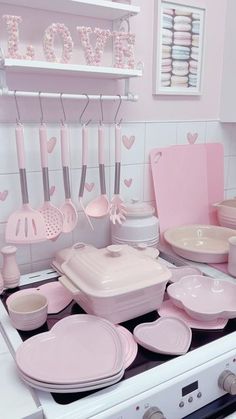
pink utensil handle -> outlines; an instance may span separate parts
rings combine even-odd
[[[17,125],[16,129],[15,130],[16,139],[17,153],[18,163],[19,169],[25,169],[25,161],[24,142],[24,130],[22,125]]]
[[[47,134],[46,125],[44,124],[42,124],[39,129],[40,147],[41,163],[41,167],[43,168],[48,167],[48,161],[47,142]]]
[[[98,156],[99,164],[105,164],[105,142],[104,131],[103,126],[99,126],[98,131]]]
[[[82,131],[82,164],[83,166],[87,165],[88,157],[88,128],[85,126],[83,126]]]
[[[115,128],[115,161],[116,163],[120,163],[121,161],[121,127],[118,125],[116,125]]]
[[[64,167],[68,167],[69,165],[69,140],[68,129],[67,125],[61,125],[60,133],[61,135],[61,152],[62,166]]]

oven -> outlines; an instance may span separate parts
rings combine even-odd
[[[27,416],[27,419],[43,417],[47,419],[85,419],[89,418],[104,419],[176,419],[223,418],[236,411],[236,396],[231,395],[221,387],[219,379],[227,370],[232,372],[231,381],[229,385],[230,391],[234,392],[236,383],[236,337],[236,318],[229,321],[224,329],[207,331],[193,330],[192,342],[189,351],[183,356],[169,356],[151,352],[139,346],[138,354],[134,362],[126,371],[121,381],[116,384],[98,391],[67,394],[50,393],[37,390],[30,390],[36,402],[35,416]],[[77,303],[73,302],[57,315],[49,314],[47,323],[36,331],[28,332],[18,332],[10,324],[6,309],[5,302],[9,294],[16,290],[6,290],[1,297],[0,310],[1,332],[13,356],[15,351],[22,341],[37,333],[47,331],[60,319],[71,314],[84,313]],[[21,278],[21,288],[36,286],[46,281],[57,281],[57,275],[54,270],[50,269],[30,275],[26,275]],[[158,319],[158,313],[154,311],[138,318],[123,323],[121,324],[132,332],[137,324]],[[164,254],[160,254],[164,263],[179,265],[184,263],[180,258],[170,259]]]

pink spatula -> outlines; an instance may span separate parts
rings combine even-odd
[[[22,200],[22,208],[9,216],[6,228],[6,241],[13,243],[34,243],[47,240],[46,228],[43,216],[40,212],[33,209],[29,206],[29,202],[25,164],[24,139],[24,134],[23,127],[19,122],[15,130],[18,162]]]

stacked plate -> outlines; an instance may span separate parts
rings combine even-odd
[[[115,326],[105,319],[90,315],[84,314],[68,316],[56,323],[50,331],[36,335],[21,344],[16,353],[16,362],[19,375],[26,383],[35,388],[45,391],[60,393],[70,393],[94,390],[114,384],[122,378],[125,369],[132,363],[136,356],[137,352],[137,345],[129,331],[120,326]]]

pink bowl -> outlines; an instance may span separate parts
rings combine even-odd
[[[13,299],[10,299],[6,302],[11,322],[14,327],[19,330],[26,331],[37,329],[45,323],[47,319],[48,305],[47,298],[41,294],[35,293],[20,295]]]
[[[192,276],[187,276],[181,279],[176,283],[171,284],[167,289],[168,295],[176,306],[185,310],[188,315],[197,320],[206,321],[211,321],[220,318],[228,319],[236,317],[236,284],[222,279],[217,279],[199,275],[190,275]]]

